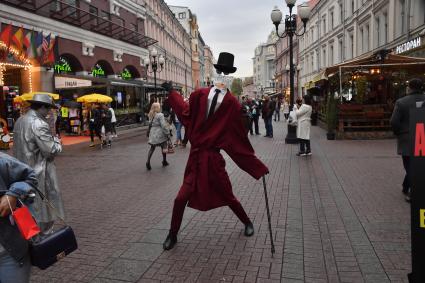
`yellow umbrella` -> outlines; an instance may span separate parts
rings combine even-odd
[[[88,103],[108,103],[112,102],[112,98],[108,96],[100,94],[94,93],[90,94],[89,94],[79,97],[77,100],[77,102]]]
[[[27,93],[24,93],[23,95],[15,97],[14,100],[14,102],[19,103],[21,103],[25,101],[33,99],[33,96],[36,94],[46,94],[52,97],[52,99],[57,100],[59,99],[59,95],[57,94],[45,92],[31,92]]]

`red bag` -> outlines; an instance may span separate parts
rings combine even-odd
[[[40,233],[40,229],[37,225],[34,219],[27,206],[26,206],[21,202],[22,206],[19,208],[15,209],[15,211],[12,211],[10,204],[9,199],[7,198],[11,210],[12,216],[22,236],[27,240]]]

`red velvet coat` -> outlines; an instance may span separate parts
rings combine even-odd
[[[219,151],[224,150],[240,168],[256,179],[260,178],[268,172],[268,168],[257,158],[247,136],[247,132],[242,122],[241,106],[234,96],[228,91],[221,104],[212,116],[207,119],[208,96],[211,88],[203,88],[192,93],[188,103],[184,101],[181,95],[175,91],[171,92],[168,99],[171,106],[189,134],[189,140],[191,144],[191,149],[184,176],[183,184],[180,193],[186,193],[190,195],[188,206],[192,208],[204,211],[227,205],[234,197],[230,180],[225,169],[225,161]]]

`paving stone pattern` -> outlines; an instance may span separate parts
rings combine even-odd
[[[164,252],[161,247],[169,226],[173,201],[181,183],[189,148],[176,150],[176,154],[169,156],[170,167],[162,168],[160,152],[154,153],[151,172],[146,171],[145,166],[147,151],[146,138],[140,130],[126,133],[109,149],[102,150],[90,148],[85,144],[69,146],[56,161],[69,224],[74,228],[78,238],[79,250],[46,271],[33,270],[32,282],[92,282],[101,283],[134,282],[378,282],[407,282],[407,274],[410,269],[410,217],[409,206],[402,197],[401,186],[403,171],[401,159],[395,155],[395,140],[363,141],[326,141],[323,130],[313,127],[312,143],[313,157],[296,157],[297,146],[283,143],[287,124],[280,122],[274,124],[275,139],[270,139],[259,136],[251,136],[251,141],[258,155],[270,169],[267,181],[276,253],[271,255],[262,183],[242,171],[226,156],[227,167],[235,192],[254,224],[256,231],[252,238],[243,237],[243,226],[229,208],[225,207],[206,212],[187,209],[178,244],[172,251]]]

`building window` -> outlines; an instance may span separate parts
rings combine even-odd
[[[97,19],[98,13],[98,9],[95,7],[91,5],[90,4],[89,11],[91,15],[90,16],[91,20],[92,18],[92,23],[93,25],[97,25],[98,23]]]
[[[178,16],[179,19],[185,19],[186,17],[186,13],[182,12],[184,13],[179,13]]]
[[[400,17],[401,25],[401,35],[405,34],[406,32],[406,1],[404,0],[400,0],[400,5],[401,19]]]
[[[350,53],[350,58],[354,58],[354,38],[353,34],[350,34],[350,46],[351,44]]]
[[[105,11],[101,11],[100,16],[101,18],[106,20],[110,20],[111,16],[109,15],[111,14]]]
[[[342,62],[343,60],[343,51],[344,53],[343,48],[343,41],[341,38],[339,41],[339,51],[338,49],[339,55],[339,62]]]
[[[322,49],[322,56],[323,54],[322,58],[322,62],[321,66],[322,65],[321,67],[325,67],[327,66],[326,61],[327,60],[326,53],[326,46],[323,46]]]
[[[369,25],[366,25],[365,34],[365,39],[364,41],[366,45],[365,51],[369,51],[370,49],[370,44],[369,42],[370,38],[370,34],[369,36],[370,31],[368,30],[370,30]]]
[[[343,3],[341,2],[339,3],[340,17],[340,24],[342,24],[344,20],[344,16]]]
[[[385,13],[383,14],[384,18],[384,44],[387,44],[388,40],[388,18],[387,13]]]
[[[380,45],[380,21],[379,17],[376,17],[375,21],[376,25],[376,47],[379,47]]]
[[[362,54],[364,51],[364,43],[363,39],[364,35],[363,28],[360,28],[359,33],[359,38],[358,36],[360,46],[359,47],[359,54]]]
[[[332,10],[330,13],[330,29],[333,29],[334,27],[334,14]]]
[[[323,34],[326,34],[327,30],[326,32],[326,16],[324,16],[323,19]]]
[[[355,10],[355,4],[354,0],[351,0],[351,13],[354,14]]]
[[[331,46],[330,44],[329,60],[328,65],[332,66],[334,63],[334,51],[333,42]]]

